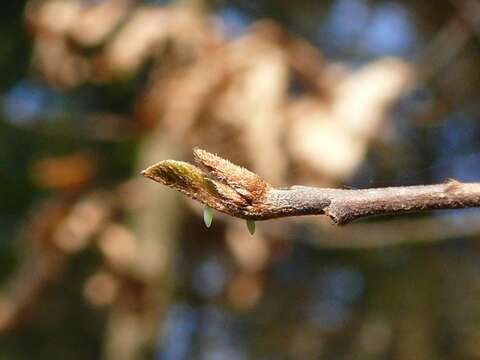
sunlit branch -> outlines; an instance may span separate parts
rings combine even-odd
[[[208,152],[200,149],[194,149],[194,158],[197,166],[182,161],[166,160],[152,166],[141,172],[145,176],[171,187],[208,206],[229,215],[250,220],[265,220],[283,217],[305,215],[327,215],[337,224],[345,224],[357,219],[373,216],[440,209],[451,209],[473,207],[480,207],[480,183],[463,183],[452,180],[442,184],[366,189],[339,189],[298,186],[282,189],[273,187],[256,174]]]

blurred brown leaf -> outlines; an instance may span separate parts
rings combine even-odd
[[[95,164],[91,156],[85,153],[76,153],[72,154],[54,157],[50,157],[37,161],[32,168],[32,174],[37,184],[42,187],[54,190],[75,192],[85,188],[91,181],[95,175]]]

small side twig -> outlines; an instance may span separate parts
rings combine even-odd
[[[364,217],[439,209],[451,209],[473,207],[480,207],[480,183],[463,183],[453,180],[443,184],[367,189],[338,189],[301,186],[293,186],[289,188],[274,188],[256,174],[208,152],[200,149],[194,149],[194,158],[197,166],[182,161],[166,160],[152,166],[141,172],[145,176],[173,188],[210,207],[235,217],[251,220],[264,220],[282,217],[305,215],[327,215],[337,224],[345,224]]]

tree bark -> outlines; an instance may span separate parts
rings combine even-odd
[[[287,216],[310,215],[324,214],[330,217],[336,224],[344,224],[363,217],[440,209],[454,209],[480,206],[480,183],[462,183],[455,181],[450,181],[444,184],[366,189],[334,189],[296,186],[286,189],[273,189],[268,192],[267,200],[270,204],[271,211],[265,215],[269,218]]]

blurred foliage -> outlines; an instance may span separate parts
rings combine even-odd
[[[200,207],[138,176],[140,169],[165,158],[189,159],[192,146],[200,146],[249,167],[276,185],[307,184],[359,187],[442,182],[449,178],[478,181],[480,165],[480,91],[480,6],[476,0],[426,1],[361,0],[301,1],[226,1],[33,0],[4,2],[0,17],[1,65],[0,166],[0,280],[0,359],[143,359],[480,359],[479,211],[446,212],[370,220],[338,229],[321,218],[278,220],[258,224],[255,236],[250,236],[243,222],[216,214],[211,229],[204,228]]]

